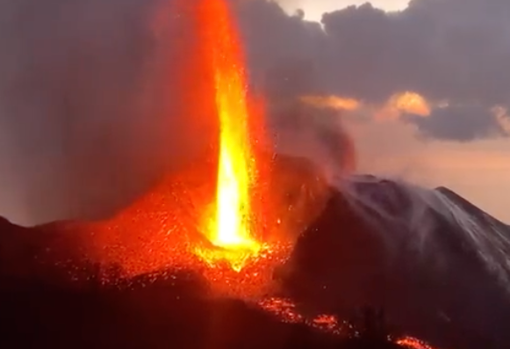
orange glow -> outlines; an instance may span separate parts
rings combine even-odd
[[[296,304],[288,299],[273,297],[262,299],[258,304],[259,306],[267,312],[277,316],[282,322],[291,323],[302,323],[314,328],[322,331],[341,335],[347,333],[346,323],[339,323],[335,316],[328,314],[321,314],[311,318],[307,318],[296,309]]]
[[[349,98],[345,98],[337,96],[304,96],[299,99],[304,103],[311,105],[317,108],[326,108],[340,110],[345,110],[352,111],[356,110],[360,107],[361,103],[355,99]]]
[[[426,117],[430,115],[433,107],[440,107],[447,102],[432,104],[424,97],[418,93],[410,91],[393,94],[383,105],[376,105],[367,103],[361,100],[332,95],[328,96],[301,96],[300,101],[308,105],[321,109],[330,109],[348,111],[357,111],[361,110],[369,113],[373,113],[376,119],[383,120],[397,120],[404,113],[412,114],[417,116]]]
[[[397,344],[405,348],[410,349],[434,349],[426,343],[420,340],[413,337],[406,336],[395,341]]]
[[[389,101],[389,105],[394,108],[400,112],[404,112],[425,117],[430,115],[431,111],[430,105],[424,97],[417,93],[407,91],[409,92],[400,93],[393,96]]]
[[[206,236],[213,246],[197,248],[195,252],[209,264],[213,265],[220,261],[226,261],[235,271],[240,271],[250,257],[256,257],[263,246],[253,237],[252,220],[253,215],[251,192],[256,175],[255,161],[251,145],[249,130],[249,113],[247,100],[246,81],[239,39],[231,22],[228,6],[223,0],[204,0],[200,9],[203,16],[200,18],[203,31],[207,34],[206,49],[210,54],[214,80],[215,98],[220,130],[218,172],[214,218],[209,220],[204,227]]]

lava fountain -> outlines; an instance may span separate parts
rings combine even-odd
[[[246,79],[240,42],[231,20],[228,6],[224,0],[203,0],[200,7],[201,28],[206,36],[205,43],[212,67],[217,114],[219,119],[219,151],[216,196],[212,217],[208,217],[202,229],[212,246],[202,247],[195,249],[196,254],[211,265],[221,262],[227,262],[234,271],[240,271],[248,259],[258,255],[263,246],[254,236],[253,226],[252,190],[256,180],[257,170],[249,129],[250,117]]]

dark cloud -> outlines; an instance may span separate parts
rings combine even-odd
[[[454,140],[463,142],[491,137],[506,135],[504,128],[499,124],[495,115],[484,107],[478,106],[463,105],[461,106],[450,106],[433,110],[430,116],[426,117],[416,116],[407,116],[405,119],[416,124],[424,137],[445,140]]]
[[[405,11],[397,13],[387,13],[368,4],[357,7],[353,6],[323,15],[323,30],[316,25],[302,20],[300,16],[287,16],[275,3],[263,1],[239,2],[241,9],[240,16],[253,69],[258,77],[266,73],[264,82],[273,95],[311,94],[324,93],[356,98],[371,103],[382,103],[397,92],[410,91],[418,92],[434,103],[445,100],[456,105],[466,105],[461,108],[465,116],[459,116],[459,108],[446,108],[432,119],[443,118],[440,123],[442,127],[463,129],[459,134],[491,137],[502,133],[485,131],[498,128],[495,120],[487,112],[496,105],[510,106],[510,70],[505,68],[510,59],[510,41],[506,40],[510,32],[510,2],[503,0],[413,0]],[[424,131],[429,137],[445,138],[451,133],[453,141],[459,138],[454,134],[429,125]],[[488,119],[482,122],[471,116],[476,113]]]

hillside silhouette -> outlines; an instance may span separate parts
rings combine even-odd
[[[346,322],[367,306],[383,310],[392,331],[423,339],[435,347],[447,349],[503,348],[510,340],[510,334],[506,329],[510,321],[510,305],[507,285],[499,275],[466,237],[465,225],[450,218],[439,206],[412,193],[414,189],[399,182],[363,175],[350,181],[350,188],[329,187],[324,206],[299,237],[289,260],[274,272],[274,280],[282,285],[278,296],[291,298],[304,315],[333,314]],[[170,347],[195,348],[213,347],[224,348],[391,348],[396,346],[381,335],[359,330],[361,335],[335,336],[301,324],[290,324],[252,304],[238,300],[210,298],[205,280],[191,270],[180,270],[169,273],[146,273],[111,285],[103,281],[104,267],[84,260],[71,261],[80,268],[69,277],[67,260],[56,261],[43,257],[53,250],[64,247],[65,234],[81,234],[88,226],[78,222],[62,222],[34,228],[19,227],[2,218],[0,225],[0,314],[2,321],[0,340],[5,347],[98,348],[166,348]],[[498,234],[510,236],[509,228],[446,188],[424,191],[434,196],[443,195],[466,216],[472,217],[490,237],[496,226]],[[106,272],[122,280],[120,266],[112,264]],[[420,215],[412,213],[418,206]],[[413,222],[417,216],[423,221]]]

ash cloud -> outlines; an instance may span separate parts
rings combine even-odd
[[[165,172],[187,166],[205,146],[208,125],[206,119],[195,115],[206,110],[207,98],[201,98],[203,107],[193,106],[190,102],[201,89],[194,74],[201,74],[200,69],[189,70],[194,34],[188,12],[175,1],[158,1],[114,0],[110,1],[54,0],[40,2],[32,0],[8,1],[0,3],[0,160],[1,214],[19,224],[36,224],[58,219],[77,218],[100,218],[108,216],[143,192]]]
[[[416,124],[424,137],[442,140],[455,140],[460,142],[464,142],[492,137],[505,136],[506,132],[503,126],[498,123],[494,114],[489,110],[481,106],[461,105],[435,109],[431,115],[425,118],[411,115],[405,117],[406,120]]]
[[[455,107],[436,109],[428,120],[417,118],[406,118],[405,121],[415,123],[420,133],[428,138],[466,141],[481,138],[507,136],[508,132],[489,111],[496,106],[507,108],[510,104],[510,71],[504,67],[510,59],[510,45],[506,39],[510,31],[510,24],[506,19],[510,13],[510,2],[503,0],[412,0],[407,9],[400,12],[387,13],[368,4],[350,7],[323,15],[321,28],[318,24],[304,21],[300,15],[288,16],[273,2],[262,1],[240,2],[240,15],[252,68],[270,89],[280,89],[280,95],[335,95],[381,105],[394,94],[409,91],[417,92],[433,104],[446,101]],[[288,73],[289,67],[296,67],[294,71]],[[307,78],[307,85],[300,81]]]

